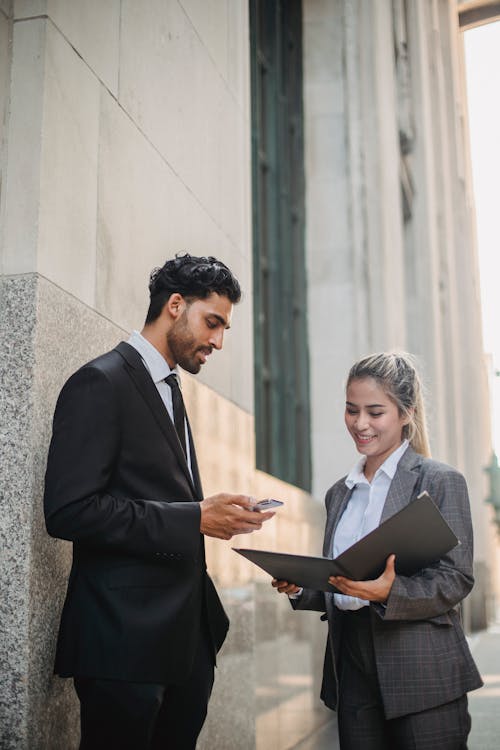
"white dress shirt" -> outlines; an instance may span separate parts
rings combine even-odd
[[[174,421],[172,395],[171,387],[165,382],[165,378],[172,373],[176,375],[180,386],[181,384],[177,368],[171,369],[165,359],[155,347],[137,331],[134,330],[127,341],[139,354],[155,385],[173,423]],[[187,425],[185,420],[185,442],[187,450],[187,462],[192,477],[191,460],[191,453]]]
[[[360,539],[379,526],[383,509],[392,480],[396,472],[398,463],[408,446],[406,439],[384,462],[377,470],[371,482],[367,480],[364,474],[364,468],[366,461],[366,456],[362,457],[356,464],[347,476],[345,483],[353,492],[336,528],[333,543],[333,557],[335,558]],[[345,610],[356,610],[370,603],[366,600],[341,594],[335,594],[334,598],[336,607]]]

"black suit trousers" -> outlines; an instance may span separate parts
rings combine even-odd
[[[193,668],[185,683],[178,685],[167,685],[74,677],[75,688],[81,703],[81,739],[80,750],[195,750],[197,739],[203,725],[213,684],[214,672],[213,646],[204,629],[202,629]]]

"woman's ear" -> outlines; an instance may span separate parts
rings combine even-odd
[[[403,419],[402,423],[404,426],[409,425],[412,421],[414,417],[415,412],[415,408],[411,407],[403,417]]]

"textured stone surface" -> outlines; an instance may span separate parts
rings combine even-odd
[[[51,676],[54,650],[60,611],[65,592],[72,547],[66,542],[49,538],[45,531],[42,513],[41,496],[48,444],[50,440],[52,415],[59,391],[68,376],[83,363],[114,346],[125,334],[86,306],[39,276],[35,344],[35,374],[33,436],[33,476],[34,496],[32,540],[31,589],[31,616],[32,620],[30,666],[35,678],[30,702],[31,714],[34,718],[30,725],[30,735],[34,743],[43,728],[46,734],[44,748],[70,748],[68,738],[76,742],[77,705],[70,682]],[[40,723],[40,716],[46,716],[46,726]]]
[[[59,390],[65,380],[80,364],[114,345],[122,336],[122,332],[57,287],[35,275],[27,275],[2,279],[0,392],[2,399],[0,473],[2,477],[2,512],[0,517],[2,602],[0,619],[5,632],[0,641],[0,670],[2,677],[0,692],[0,747],[10,750],[70,750],[77,745],[77,706],[70,683],[51,676],[56,634],[70,560],[70,544],[47,537],[44,525],[42,507],[43,479],[53,411]]]
[[[6,745],[17,737],[21,743],[27,736],[28,691],[29,619],[29,597],[30,543],[32,512],[32,434],[31,425],[33,416],[32,395],[34,380],[33,344],[36,303],[36,284],[32,276],[10,283],[4,280],[0,289],[0,346],[1,358],[0,381],[0,435],[1,439],[0,464],[1,492],[0,535],[0,576],[2,596],[0,600],[0,620],[3,633],[0,643],[0,737],[5,746],[22,747],[22,744]]]

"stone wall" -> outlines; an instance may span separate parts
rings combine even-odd
[[[185,391],[207,493],[223,490],[283,496],[288,511],[256,539],[234,539],[232,543],[315,553],[320,549],[323,523],[322,507],[305,494],[255,470],[253,411],[253,356],[251,290],[249,82],[247,2],[175,2],[20,0],[0,5],[1,203],[1,386],[2,486],[1,541],[0,747],[10,750],[69,750],[78,746],[78,707],[70,682],[53,677],[52,668],[57,628],[71,556],[70,544],[46,536],[42,510],[43,478],[55,400],[64,381],[79,365],[111,347],[144,322],[149,270],[178,251],[217,255],[232,266],[245,290],[224,349],[197,379],[186,377]],[[318,699],[325,629],[314,613],[292,613],[287,602],[275,595],[266,576],[231,550],[231,544],[209,540],[206,548],[209,565],[233,624],[220,658],[213,698],[200,747],[233,748],[236,730],[241,748],[252,748],[272,736],[277,745],[297,740],[324,719]]]

